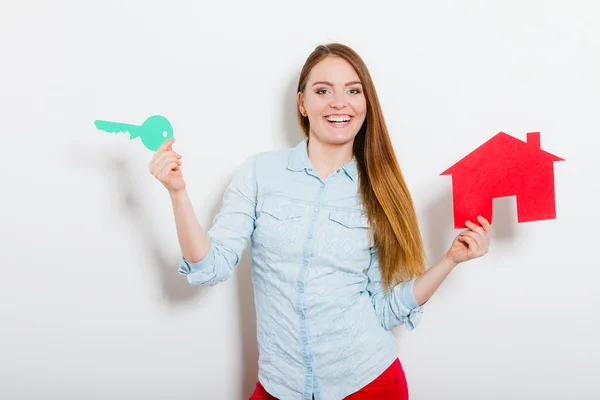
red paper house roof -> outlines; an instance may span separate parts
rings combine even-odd
[[[500,132],[465,156],[449,168],[439,175],[450,175],[462,169],[477,169],[486,164],[496,164],[496,166],[503,167],[510,163],[515,165],[522,164],[524,159],[536,159],[542,161],[563,161],[565,160],[540,148],[540,132],[531,132],[527,134],[527,143],[503,132]]]

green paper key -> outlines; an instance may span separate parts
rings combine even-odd
[[[109,133],[130,133],[130,140],[140,137],[142,144],[151,151],[155,151],[167,140],[173,137],[173,128],[169,121],[163,116],[155,115],[146,119],[141,126],[116,122],[97,120],[94,123],[98,129]]]

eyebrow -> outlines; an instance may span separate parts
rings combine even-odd
[[[331,82],[325,81],[317,81],[311,86],[315,86],[319,84],[324,84],[330,86],[334,86]],[[356,84],[362,85],[360,81],[353,81],[346,83],[345,86],[357,85]]]

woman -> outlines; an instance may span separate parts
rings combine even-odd
[[[467,229],[455,238],[445,256],[426,271],[423,245],[412,200],[395,157],[373,82],[363,60],[351,49],[339,43],[317,47],[307,60],[301,72],[298,87],[298,119],[306,138],[296,146],[285,150],[259,153],[247,158],[226,190],[221,209],[207,233],[197,223],[182,175],[180,155],[172,149],[173,139],[164,143],[150,162],[150,172],[167,188],[171,198],[182,255],[179,271],[193,285],[214,285],[227,279],[234,271],[247,244],[251,240],[259,358],[259,380],[250,399],[408,399],[408,389],[391,328],[403,324],[411,331],[417,325],[424,305],[457,264],[482,255],[488,251],[490,232],[489,222],[479,216],[480,225],[467,221]]]

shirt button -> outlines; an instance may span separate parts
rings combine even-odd
[[[306,339],[304,342],[304,345],[308,345],[308,341]]]
[[[301,314],[301,319],[304,320],[305,319],[305,315],[303,314]]]
[[[313,237],[312,233],[311,235],[310,233],[308,236],[309,239],[312,239]]]
[[[307,266],[308,264],[307,260],[306,262],[305,260],[303,263],[304,266]]]
[[[299,290],[300,293],[303,293],[304,291],[305,290],[301,287]]]
[[[338,170],[335,172],[340,173],[340,169],[336,169]]]
[[[315,212],[319,212],[319,208],[315,208],[314,210]]]
[[[308,367],[308,372],[312,372],[312,368],[310,367]]]

